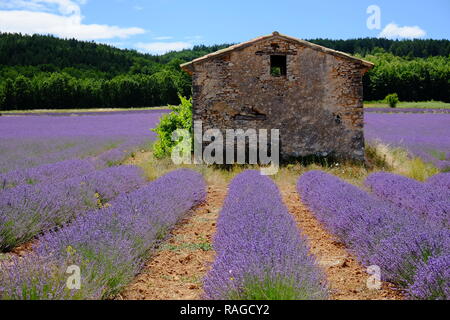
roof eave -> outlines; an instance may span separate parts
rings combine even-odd
[[[193,74],[194,70],[192,62],[188,62],[188,63],[181,64],[180,67],[180,68],[186,72],[191,75]]]

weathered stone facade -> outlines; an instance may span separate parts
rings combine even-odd
[[[203,122],[203,130],[214,128],[221,129],[279,129],[281,141],[281,156],[285,158],[313,155],[329,155],[341,158],[364,160],[363,105],[363,95],[362,76],[372,67],[371,63],[304,41],[275,33],[228,48],[195,60],[181,66],[193,76],[193,118]],[[284,56],[286,67],[285,74],[275,76],[271,72],[271,56]]]

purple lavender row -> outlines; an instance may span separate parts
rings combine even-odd
[[[100,111],[88,111],[84,112],[80,111],[70,112],[53,112],[31,113],[33,112],[27,113],[28,112],[14,113],[10,112],[4,115],[11,116],[58,116],[62,117],[71,116],[100,116],[123,115],[131,115],[156,114],[160,115],[162,113],[167,113],[171,112],[171,109],[150,109],[146,110],[122,110]]]
[[[26,169],[21,169],[8,172],[0,175],[0,191],[6,189],[27,184],[34,184],[46,182],[51,183],[59,182],[72,177],[82,176],[96,170],[120,164],[143,145],[148,142],[146,138],[134,138],[127,141],[114,148],[102,153],[96,157],[85,159],[76,159],[63,161],[55,163],[42,165],[37,167],[33,167]]]
[[[0,252],[9,250],[32,239],[39,234],[63,225],[89,209],[97,208],[99,203],[107,203],[120,194],[134,190],[145,183],[141,170],[132,166],[120,166],[99,171],[95,171],[83,176],[68,179],[58,183],[43,183],[35,185],[25,185],[3,191],[0,195]]]
[[[135,138],[130,138],[126,141],[121,144],[117,147],[109,150],[101,154],[97,157],[95,159],[98,164],[102,166],[112,166],[120,164],[134,153],[143,147],[148,145],[152,141],[145,137],[133,137]]]
[[[450,250],[450,235],[449,230],[429,220],[382,201],[360,189],[322,171],[311,171],[300,177],[297,186],[298,191],[303,201],[326,227],[332,233],[349,248],[364,265],[368,266],[375,265],[380,267],[382,279],[393,283],[405,290],[407,295],[413,299],[450,299],[450,280],[448,276],[448,265],[441,261],[447,261]],[[427,270],[434,270],[432,275],[427,274]]]
[[[4,140],[0,140],[0,172],[5,173],[16,170],[21,170],[59,162],[68,160],[93,157],[107,151],[108,145],[115,144],[121,139],[110,139],[90,137],[70,137],[72,138],[60,137],[59,139],[42,137],[36,138],[15,138]]]
[[[46,116],[0,117],[0,173],[54,163],[66,160],[93,157],[103,152],[108,145],[120,143],[130,144],[134,140],[138,145],[154,140],[155,134],[148,129],[155,127],[160,117],[165,111],[146,114],[140,114],[130,113],[118,115],[94,116],[64,116],[58,117]]]
[[[204,281],[204,288],[207,298],[219,300],[227,299],[244,300],[298,300],[325,299],[327,295],[324,276],[316,265],[315,259],[309,252],[309,248],[305,239],[301,236],[294,220],[283,203],[277,187],[269,178],[262,176],[256,171],[247,171],[234,178],[229,187],[229,191],[219,218],[217,226],[218,230],[214,240],[214,247],[217,257]]]
[[[96,167],[93,161],[88,159],[79,160],[78,158],[73,160],[68,160],[52,164],[48,164],[36,167],[26,169],[11,171],[4,174],[0,174],[0,191],[6,189],[15,187],[20,185],[31,184],[36,184],[44,182],[50,183],[59,182],[75,176],[81,176],[96,170]]]
[[[164,239],[168,232],[186,211],[205,200],[206,188],[203,177],[198,173],[185,169],[172,172],[132,193],[122,195],[113,201],[109,207],[87,213],[68,226],[55,232],[47,233],[40,239],[34,253],[22,259],[16,259],[9,265],[0,268],[0,299],[99,299],[112,297],[128,284],[141,269],[145,260],[149,257],[158,241]],[[67,267],[73,265],[81,267],[81,289],[70,290],[66,287]]]
[[[136,150],[152,141],[152,140],[145,136],[138,137],[114,138],[103,139],[97,138],[86,139],[84,138],[67,140],[63,138],[57,141],[53,139],[40,139],[24,140],[0,141],[0,171],[3,175],[16,171],[25,170],[56,163],[77,159],[91,158],[95,159],[96,165],[105,167],[114,165],[122,161],[130,154]]]
[[[414,157],[420,157],[424,161],[432,163],[439,169],[444,170],[450,168],[450,114],[389,114],[391,115],[372,113],[369,114],[365,113],[365,134],[366,140],[370,143],[380,141],[383,143],[396,148],[400,147],[408,150],[409,154]]]
[[[450,190],[450,172],[446,173],[440,173],[435,175],[431,177],[427,180],[427,183],[433,186],[437,186],[443,188],[448,188],[446,189]]]
[[[59,117],[45,116],[5,117],[0,117],[0,137],[7,139],[53,138],[55,137],[62,138],[94,138],[109,139],[112,137],[134,137],[144,135],[150,138],[155,135],[148,130],[158,124],[160,117],[166,112],[162,111],[160,113],[142,114],[129,113],[118,115],[96,116],[63,116]]]
[[[381,199],[389,202],[414,214],[422,215],[439,223],[450,227],[450,189],[441,187],[427,183],[422,183],[418,181],[402,176],[385,172],[379,172],[369,175],[364,184],[371,190],[374,195]]]
[[[365,107],[364,112],[375,113],[450,113],[450,109],[440,108],[395,108],[397,109],[391,108],[366,108]]]

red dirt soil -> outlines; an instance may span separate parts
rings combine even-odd
[[[369,275],[366,270],[352,255],[348,253],[344,245],[331,236],[308,209],[303,205],[294,185],[279,185],[283,198],[284,202],[290,212],[296,220],[299,228],[309,241],[311,253],[315,255],[320,265],[323,269],[327,277],[330,289],[330,298],[334,300],[399,300],[404,299],[399,291],[395,291],[392,285],[384,282],[380,290],[369,290],[366,285]]]
[[[173,231],[168,241],[163,244],[141,273],[116,299],[137,300],[197,300],[203,298],[202,281],[215,257],[215,253],[210,246],[216,229],[216,222],[227,192],[226,186],[209,186],[206,202],[193,210],[177,226]],[[400,292],[395,290],[389,283],[383,283],[380,290],[368,290],[366,283],[369,276],[365,269],[346,249],[343,244],[330,235],[309,210],[302,204],[294,186],[290,184],[279,184],[280,190],[287,208],[296,220],[299,228],[308,240],[311,248],[311,253],[315,255],[328,280],[330,291],[330,299],[337,300],[399,300],[403,298]]]
[[[180,300],[201,299],[203,295],[202,280],[214,259],[215,254],[212,248],[212,238],[216,229],[216,221],[227,191],[225,187],[209,186],[206,202],[195,209],[181,221],[172,233],[168,241],[162,245],[156,254],[147,264],[141,274],[116,298],[131,300]]]
[[[14,249],[7,253],[0,253],[0,269],[5,266],[10,265],[13,258],[16,257],[22,258],[23,257],[27,254],[31,252],[33,247],[37,244],[37,239],[33,239],[35,240],[30,241],[15,248]]]

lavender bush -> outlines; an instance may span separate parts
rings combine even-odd
[[[300,177],[297,186],[298,191],[306,205],[314,212],[318,219],[352,251],[364,265],[378,265],[381,269],[383,279],[394,283],[404,289],[412,297],[416,296],[413,292],[413,287],[418,290],[415,286],[416,276],[423,265],[428,265],[432,259],[436,259],[448,253],[450,249],[450,234],[448,229],[437,223],[420,215],[412,214],[407,210],[383,201],[369,194],[358,188],[343,181],[338,178],[320,171],[311,171]]]
[[[234,178],[229,187],[229,192],[219,218],[217,233],[214,240],[214,246],[217,256],[211,270],[204,280],[204,289],[209,299],[262,299],[266,300],[293,299],[326,299],[327,293],[323,276],[316,265],[314,257],[309,254],[309,249],[305,239],[301,236],[294,220],[284,205],[276,185],[268,178],[260,175],[258,171],[247,171]]]
[[[423,215],[440,223],[450,226],[450,189],[427,183],[422,183],[416,180],[402,176],[385,172],[380,172],[369,175],[364,184],[378,197],[383,200],[388,201],[415,214]]]
[[[4,174],[0,174],[0,190],[27,184],[36,184],[44,182],[51,183],[59,182],[70,178],[84,175],[90,172],[95,171],[96,167],[93,160],[85,159],[83,160],[75,159],[73,160],[68,160],[52,164],[49,164],[31,168],[20,170],[15,170]]]
[[[92,172],[86,175],[65,180],[58,183],[43,183],[35,185],[25,185],[6,190],[0,193],[0,251],[9,250],[33,238],[40,233],[47,231],[64,224],[86,211],[97,207],[99,203],[106,203],[122,193],[129,192],[144,184],[144,179],[141,170],[133,166],[120,166]]]
[[[424,161],[433,163],[439,169],[445,170],[450,168],[450,114],[389,114],[365,113],[365,136],[368,143],[379,141],[394,147],[399,147],[407,149],[411,155],[422,158]]]
[[[412,290],[417,274],[422,267],[429,264],[432,259],[438,258],[450,252],[450,237],[448,229],[441,228],[431,225],[424,225],[412,224],[405,226],[395,234],[381,240],[376,251],[372,258],[371,264],[377,265],[382,268],[383,276],[386,280],[393,282],[402,288],[405,288],[408,295],[414,297]],[[450,286],[450,283],[445,284]]]
[[[443,188],[446,188],[450,190],[450,173],[441,173],[430,177],[426,182],[432,186],[435,186]]]
[[[449,254],[436,258],[430,259],[429,263],[422,266],[418,271],[413,286],[411,286],[411,295],[417,299],[440,300],[446,299],[447,301],[450,297],[450,255]]]
[[[203,201],[206,195],[206,188],[202,175],[189,170],[179,170],[170,173],[136,191],[122,195],[111,202],[111,206],[97,211],[92,211],[80,217],[70,225],[55,232],[47,233],[40,239],[34,253],[27,256],[22,260],[18,259],[0,268],[0,299],[91,299],[108,298],[119,292],[138,272],[158,241],[164,238],[168,231],[189,209]],[[66,289],[66,267],[75,264],[81,268],[81,290]]]

